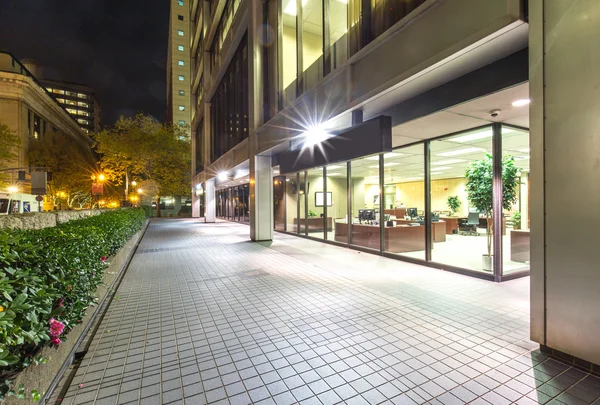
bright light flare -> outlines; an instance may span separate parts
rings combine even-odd
[[[530,104],[530,99],[519,99],[521,100],[517,100],[512,103],[512,106],[516,107],[520,107],[525,106],[529,104]]]
[[[219,181],[226,181],[228,178],[227,172],[220,172],[217,177]]]
[[[319,144],[328,139],[330,136],[325,129],[321,126],[317,126],[308,129],[300,136],[304,138],[303,149],[309,148]]]
[[[12,193],[17,193],[19,190],[17,186],[9,186],[8,189],[9,192]]]

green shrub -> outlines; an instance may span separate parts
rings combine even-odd
[[[94,293],[102,281],[104,269],[108,266],[106,258],[117,252],[143,225],[146,219],[146,212],[140,208],[109,211],[93,217],[71,221],[56,227],[23,231],[0,230],[0,400],[8,389],[8,385],[1,383],[12,378],[21,370],[36,360],[36,354],[45,346],[59,344],[73,327],[81,323],[87,309],[95,303]]]

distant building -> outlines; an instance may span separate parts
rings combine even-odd
[[[19,60],[9,53],[0,51],[0,123],[7,125],[10,130],[21,137],[21,147],[14,162],[5,162],[7,167],[16,169],[29,168],[28,152],[31,145],[49,132],[64,134],[77,143],[92,167],[96,159],[91,148],[94,141],[85,133],[76,119],[67,112],[64,106],[59,103]],[[29,174],[28,171],[23,192],[29,193]],[[16,171],[10,174],[16,177]]]
[[[190,70],[190,49],[191,45],[190,26],[190,8],[189,0],[171,0],[168,45],[167,68],[167,121],[184,126],[190,127],[191,121],[191,116],[190,89],[191,83]]]
[[[45,68],[32,59],[25,59],[21,62],[56,99],[77,122],[86,133],[98,131],[100,128],[100,118],[101,110],[99,105],[95,98],[95,93],[93,89],[85,85],[65,81],[50,79],[46,77]]]

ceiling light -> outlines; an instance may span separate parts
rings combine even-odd
[[[220,172],[219,174],[218,172],[218,177],[217,177],[219,181],[226,181],[228,178],[227,172]]]
[[[9,186],[8,189],[9,193],[17,193],[19,190],[17,186]]]
[[[513,158],[516,160],[529,160],[530,158],[530,156],[518,156]]]
[[[438,166],[440,167],[435,167],[434,170],[438,171],[443,170],[447,170],[454,169],[454,167],[448,166]]]
[[[528,105],[530,103],[530,99],[521,99],[513,102],[512,105],[514,107],[520,107]]]
[[[523,149],[518,149],[519,152],[528,153],[530,152],[530,148],[521,148]]]
[[[326,132],[324,128],[320,126],[315,126],[307,130],[301,135],[304,139],[303,148],[311,147],[320,143],[324,141],[331,136]]]
[[[345,168],[345,166],[335,165],[331,165],[333,166],[327,166],[327,168],[328,170],[339,169]]]
[[[296,4],[296,0],[290,0],[288,4],[284,10],[284,13],[289,14],[287,15],[295,16],[297,15]],[[306,5],[306,1],[308,0],[302,0],[302,5],[303,7]]]
[[[396,162],[387,162],[389,163],[384,163],[384,167],[394,166],[400,164]],[[374,166],[370,166],[368,167],[373,168],[375,169],[379,168],[379,165],[372,165]]]
[[[384,159],[387,159],[400,156],[404,155],[401,153],[390,152],[384,154]],[[377,156],[372,156],[364,159],[371,160],[379,160],[379,155],[375,155]]]
[[[488,137],[492,137],[493,133],[494,132],[490,129],[482,131],[473,133],[466,135],[460,136],[455,138],[449,139],[449,141],[462,143],[471,141],[476,140],[483,139]]]
[[[445,160],[438,161],[434,162],[431,162],[431,165],[437,165],[435,166],[441,165],[445,165],[464,162],[467,160],[461,159],[447,159]]]
[[[474,153],[485,152],[485,150],[481,148],[471,147],[473,148],[467,148],[449,151],[441,153],[435,155],[440,156],[447,157],[460,155]]]

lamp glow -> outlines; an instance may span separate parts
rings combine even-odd
[[[14,186],[9,186],[8,189],[9,192],[12,193],[17,193],[19,191],[18,187]]]
[[[143,193],[143,189],[142,188],[138,188],[137,190],[138,194],[142,194]]]
[[[221,181],[226,181],[228,179],[227,172],[220,172],[218,175],[218,180]]]
[[[105,178],[104,174],[99,174],[98,179],[100,181],[104,181],[105,179]]]
[[[325,130],[324,128],[320,126],[309,128],[309,129],[302,134],[302,136],[304,139],[303,145],[303,149],[314,146],[324,141],[329,138],[329,134]]]
[[[131,185],[135,187],[137,184],[137,182],[136,181],[132,181],[131,184]]]
[[[517,100],[512,103],[512,106],[516,107],[520,107],[525,106],[529,104],[530,104],[530,99],[519,99],[521,100]]]

